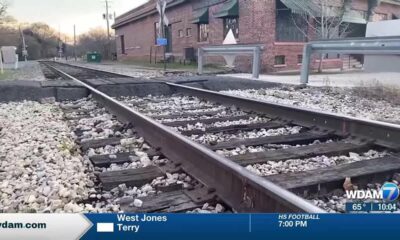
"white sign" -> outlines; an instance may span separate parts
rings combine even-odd
[[[364,60],[364,68],[366,72],[400,72],[400,55],[365,55]],[[366,37],[379,37],[400,36],[400,20],[387,20],[385,21],[373,22],[369,22],[367,26]]]
[[[165,12],[167,4],[166,0],[159,0],[156,5],[157,11],[158,11],[160,15],[159,26],[163,25],[162,24],[162,19],[163,19],[164,25],[167,26],[169,25],[169,20],[166,16]],[[163,15],[163,18],[162,17]]]
[[[12,46],[4,46],[0,48],[2,49],[1,50],[3,58],[4,64],[15,64],[16,60],[17,62],[16,53],[16,47]]]
[[[232,29],[230,29],[226,37],[223,42],[223,45],[236,44],[237,44],[236,38],[234,36]],[[227,64],[226,66],[229,68],[234,68],[234,64],[236,57],[236,55],[234,54],[224,54],[223,56]]]
[[[2,57],[2,62],[3,68],[12,68],[17,69],[18,67],[18,55],[16,54],[16,50],[17,48],[13,46],[4,46],[0,48],[0,50]]]

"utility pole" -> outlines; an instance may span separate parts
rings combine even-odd
[[[108,59],[111,55],[111,43],[110,26],[110,19],[109,6],[109,0],[105,0],[105,4],[106,8],[105,18],[107,25],[107,39],[108,39],[106,48],[107,50],[106,54]]]
[[[168,20],[165,15],[166,5],[167,5],[166,0],[158,0],[157,5],[157,9],[160,15],[159,28],[159,34],[161,38],[166,39],[167,39],[165,28],[165,26],[168,26],[169,24]],[[164,47],[164,72],[165,72],[167,67],[166,64],[166,55],[167,45],[164,44],[163,49]],[[168,45],[168,42],[167,43]]]
[[[161,26],[160,26],[162,29],[162,37],[165,38],[166,38],[165,26],[163,25],[165,24],[164,21],[165,9],[163,12],[162,10],[161,19]],[[165,44],[164,49],[164,72],[166,72],[166,67],[167,69],[166,62],[166,53],[167,47]]]
[[[107,31],[108,41],[110,41],[110,30],[109,15],[109,5],[108,0],[105,0],[106,8],[106,17],[107,27]]]
[[[73,27],[74,29],[74,47],[73,52],[75,61],[77,61],[76,50],[76,26],[75,23]]]
[[[61,61],[62,57],[62,47],[61,32],[61,28],[59,25],[59,58]]]
[[[65,41],[63,45],[64,48],[63,48],[66,61],[68,61],[67,48],[67,37],[65,34]]]

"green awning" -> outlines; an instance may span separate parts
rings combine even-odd
[[[329,17],[337,17],[341,16],[342,12],[342,8],[332,5],[328,5],[324,7],[322,7],[320,3],[317,2],[319,1],[309,0],[280,0],[286,7],[290,9],[292,13],[302,15],[316,17],[324,16]]]
[[[316,5],[314,1],[308,0],[281,0],[282,3],[294,13],[296,14],[312,16],[319,16],[321,11],[321,10],[317,4]]]
[[[223,5],[219,11],[214,14],[215,17],[218,18],[237,17],[239,16],[239,5],[238,0],[230,0],[223,4]]]
[[[194,24],[208,24],[209,22],[209,10],[208,8],[204,8],[199,10],[193,11],[193,17],[191,22]]]

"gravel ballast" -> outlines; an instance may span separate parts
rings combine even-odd
[[[271,175],[289,173],[296,172],[307,171],[334,166],[360,161],[368,160],[382,157],[386,155],[386,152],[379,152],[371,150],[360,154],[356,153],[350,153],[347,155],[329,157],[325,156],[319,156],[311,158],[303,159],[294,159],[283,161],[276,162],[270,161],[264,164],[260,164],[250,165],[246,167],[246,169],[260,176],[267,176]]]
[[[63,119],[63,114],[56,104],[41,104],[37,102],[21,102],[15,103],[0,104],[0,189],[1,193],[0,208],[3,212],[80,212],[85,211],[85,206],[77,203],[87,198],[93,186],[93,182],[90,175],[85,172],[87,164],[76,151],[76,147],[71,137],[69,127]]]
[[[356,117],[388,122],[400,124],[400,108],[398,104],[395,104],[388,101],[374,98],[369,98],[360,96],[361,93],[354,90],[343,88],[320,88],[312,87],[301,89],[290,87],[275,87],[277,88],[250,90],[238,90],[222,91],[224,93],[255,99],[292,106],[302,107],[310,109]]]
[[[90,157],[97,155],[108,155],[115,158],[117,153],[132,153],[132,161],[122,164],[113,164],[105,168],[89,166],[90,170],[96,174],[115,171],[141,168],[153,165],[164,164],[170,160],[157,156],[150,158],[146,151],[151,148],[142,137],[136,135],[132,126],[125,126],[121,127],[121,123],[115,117],[99,106],[91,98],[70,102],[63,103],[63,108],[72,108],[77,112],[84,110],[89,110],[88,116],[69,121],[73,131],[79,130],[82,131],[82,136],[75,136],[73,137],[83,142],[95,139],[102,139],[116,137],[121,137],[120,145],[112,146],[108,145],[100,148],[89,148],[88,151],[82,152],[83,158],[90,163]],[[122,212],[121,204],[129,203],[129,206],[139,208],[145,203],[147,197],[155,197],[166,189],[179,185],[184,189],[192,188],[200,183],[185,173],[166,173],[165,176],[155,178],[142,186],[128,186],[123,183],[107,192],[99,188],[91,190],[88,201],[90,207],[89,212]],[[211,203],[206,208],[197,210],[200,212],[212,212],[217,213],[225,210],[222,205],[211,207]],[[101,186],[100,182],[96,181],[95,184]]]

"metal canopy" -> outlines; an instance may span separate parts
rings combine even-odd
[[[311,0],[281,0],[282,3],[287,7],[294,13],[304,15],[316,16],[321,15],[320,13],[321,11],[319,7]]]
[[[239,17],[239,5],[238,0],[229,0],[228,2],[224,3],[224,4],[219,11],[214,14],[215,17],[218,18]]]
[[[349,10],[351,11],[346,11],[343,16],[343,22],[351,23],[362,24],[367,24],[367,20],[366,16],[363,11]]]
[[[193,16],[194,16],[192,20],[190,21],[194,24],[208,24],[209,22],[209,10],[208,8],[204,8],[202,9],[198,9],[200,10],[193,11]]]

